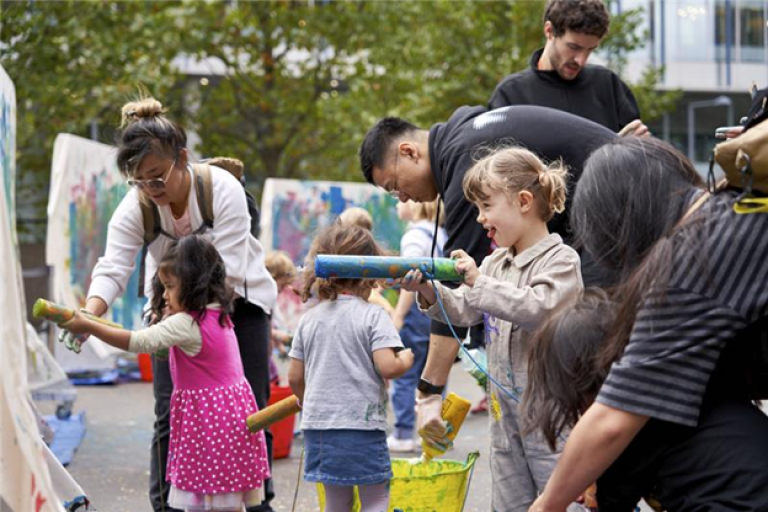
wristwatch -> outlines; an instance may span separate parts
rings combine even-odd
[[[428,380],[420,377],[417,387],[417,389],[423,393],[433,395],[439,395],[443,393],[445,386],[438,386],[433,384]]]

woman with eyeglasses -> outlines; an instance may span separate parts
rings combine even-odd
[[[186,133],[180,126],[166,118],[161,103],[149,97],[122,106],[123,120],[117,142],[118,149],[117,164],[131,189],[113,214],[109,224],[106,251],[93,270],[85,311],[101,316],[125,290],[144,242],[144,228],[141,203],[151,201],[158,207],[163,233],[148,246],[144,289],[149,293],[156,266],[176,238],[200,231],[203,221],[197,202],[193,172],[186,146]],[[202,234],[219,252],[226,267],[227,281],[237,295],[233,320],[246,377],[254,392],[259,408],[265,408],[269,395],[269,314],[275,303],[277,292],[276,284],[265,268],[263,247],[251,234],[251,223],[242,186],[234,176],[225,170],[211,166],[212,201],[214,225]],[[168,360],[153,357],[156,422],[151,454],[150,500],[155,511],[170,511],[167,501],[169,487],[165,480],[169,431],[169,403],[173,388]],[[247,510],[271,510],[269,503],[273,496],[271,482],[267,481],[265,487],[266,500],[261,506]],[[62,341],[71,343],[71,334],[63,331]],[[271,466],[271,434],[267,438]]]

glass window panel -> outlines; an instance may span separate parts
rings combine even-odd
[[[741,60],[753,62],[758,61],[763,61],[765,57],[765,31],[766,25],[765,12],[762,5],[741,4],[739,10],[739,20],[741,52]]]

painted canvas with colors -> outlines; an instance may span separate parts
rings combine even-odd
[[[5,202],[12,235],[16,241],[15,206],[15,179],[16,169],[15,156],[16,134],[16,102],[14,85],[2,66],[0,66],[0,169],[4,188]]]
[[[359,207],[369,212],[373,219],[373,232],[375,239],[389,250],[399,253],[399,245],[406,226],[397,216],[396,207],[397,200],[382,190],[366,183],[291,180],[283,179],[267,179],[263,191],[261,207],[261,242],[265,251],[280,250],[286,251],[297,265],[303,264],[315,234],[333,222],[346,208]],[[278,304],[285,322],[294,326],[304,308],[296,294],[286,289],[278,298]]]
[[[115,148],[70,134],[60,134],[55,141],[49,202],[48,207],[47,262],[54,270],[53,300],[69,306],[79,307],[84,304],[91,279],[91,273],[99,258],[104,254],[109,220],[128,190],[115,164]],[[138,297],[138,270],[135,270],[123,294],[110,307],[110,319],[130,329],[141,326],[141,314],[145,299]]]
[[[395,252],[399,251],[400,240],[406,225],[398,219],[395,206],[398,201],[383,191],[368,184],[360,183],[274,179],[266,179],[261,206],[261,241],[266,251],[282,250],[288,253],[296,264],[301,264],[305,258],[315,234],[331,223],[346,209],[352,207],[360,207],[368,211],[372,216],[374,225],[373,232],[377,241],[390,250]]]

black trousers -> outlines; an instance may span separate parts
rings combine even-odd
[[[245,376],[252,388],[259,408],[263,409],[267,405],[270,391],[269,374],[270,338],[270,325],[268,316],[261,308],[242,299],[236,299],[233,321],[243,364]],[[170,508],[167,503],[170,485],[166,480],[167,457],[170,432],[170,400],[173,388],[168,360],[156,358],[153,354],[152,358],[153,378],[153,386],[155,401],[155,415],[154,432],[152,441],[149,494],[151,504],[154,512],[181,512]],[[260,506],[247,508],[247,512],[272,512],[270,502],[275,497],[271,478],[264,485],[265,499]],[[272,466],[272,433],[268,428],[265,432],[270,471]]]

